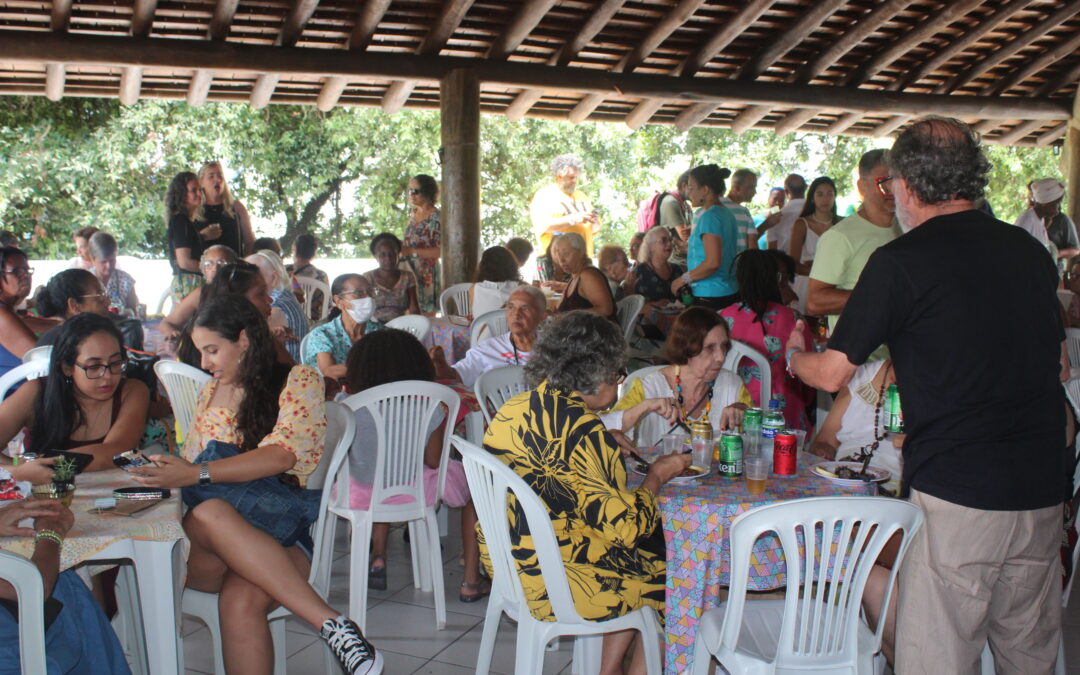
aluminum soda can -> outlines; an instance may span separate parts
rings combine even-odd
[[[777,432],[774,440],[773,463],[773,474],[781,476],[788,476],[797,474],[797,437],[791,430],[785,429]]]
[[[756,430],[760,433],[763,421],[763,412],[761,408],[749,408],[744,412],[743,427],[744,431]]]
[[[725,432],[721,435],[720,444],[720,454],[718,470],[718,474],[723,477],[732,478],[740,477],[743,472],[743,450],[742,435],[732,432]]]
[[[894,383],[888,386],[885,396],[884,409],[885,420],[884,421],[884,430],[895,433],[902,433],[904,429],[903,414],[900,398],[897,385]]]

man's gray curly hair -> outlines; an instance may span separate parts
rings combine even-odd
[[[596,394],[601,384],[615,381],[626,362],[626,345],[622,332],[615,323],[592,312],[577,310],[550,319],[542,325],[530,359],[524,370],[530,386],[534,387],[546,380],[550,386],[565,393],[576,392],[588,395]]]
[[[553,176],[559,176],[566,168],[573,168],[580,172],[584,170],[584,161],[579,157],[572,154],[563,154],[555,157],[551,163],[551,172]]]

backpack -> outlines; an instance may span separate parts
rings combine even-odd
[[[653,195],[644,199],[640,202],[636,217],[637,223],[637,232],[644,233],[660,221],[659,217],[661,205],[665,197],[671,196],[677,199],[681,204],[682,200],[675,191],[660,190],[653,193]]]

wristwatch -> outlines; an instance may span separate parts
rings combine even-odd
[[[207,461],[200,464],[200,469],[198,485],[201,486],[209,485],[213,482],[210,473]]]

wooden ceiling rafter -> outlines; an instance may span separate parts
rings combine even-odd
[[[294,0],[293,5],[285,20],[275,44],[294,47],[319,4],[319,0]],[[260,76],[253,86],[249,103],[254,109],[260,109],[268,105],[281,77],[275,74],[265,74]]]
[[[358,14],[354,28],[348,39],[347,49],[351,51],[362,51],[367,49],[378,27],[390,6],[392,0],[365,0]],[[348,84],[348,79],[341,77],[330,76],[325,80],[316,102],[317,108],[321,111],[328,111],[335,107]]]
[[[469,9],[473,4],[474,0],[447,0],[443,5],[442,10],[415,53],[421,55],[434,54],[438,53],[461,23]],[[397,112],[403,107],[411,94],[416,84],[414,80],[396,80],[391,83],[383,100],[382,107],[383,111],[389,114]]]

